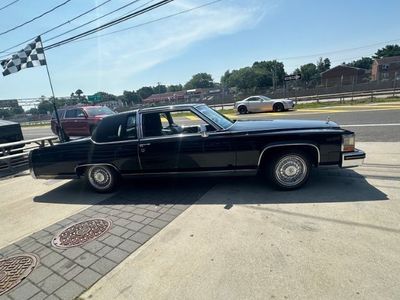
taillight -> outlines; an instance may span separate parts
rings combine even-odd
[[[355,135],[353,134],[347,134],[342,136],[342,152],[351,152],[355,150]]]

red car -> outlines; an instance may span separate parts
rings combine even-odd
[[[109,115],[116,114],[112,110],[107,107],[103,106],[84,106],[80,107],[72,107],[60,109],[57,110],[59,115],[60,121],[66,135],[69,136],[90,136],[97,125],[104,117]],[[51,121],[51,129],[54,134],[58,135],[57,128],[57,122],[54,112]]]

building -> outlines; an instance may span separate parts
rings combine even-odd
[[[368,77],[369,73],[367,69],[358,68],[345,65],[340,65],[325,71],[321,73],[321,84],[326,87],[339,86],[356,84],[361,83],[368,81]]]
[[[396,77],[396,80],[400,80],[400,56],[394,56],[390,57],[386,57],[379,59],[375,59],[372,65],[371,75],[371,79],[375,81],[381,81],[392,80]]]

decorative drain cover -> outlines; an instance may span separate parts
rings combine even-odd
[[[38,258],[31,254],[21,254],[13,256],[0,260],[0,296],[4,294],[16,286],[34,270],[38,263]]]
[[[106,219],[97,218],[95,219],[91,219],[81,222],[73,224],[69,226],[55,236],[52,240],[52,246],[63,249],[68,248],[79,246],[97,238],[103,234],[108,231],[111,226],[112,222]]]

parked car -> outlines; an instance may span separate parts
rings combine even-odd
[[[340,128],[336,123],[329,121],[291,120],[275,120],[233,121],[216,111],[203,104],[180,105],[141,109],[105,117],[101,122],[91,138],[82,139],[33,150],[29,157],[31,173],[34,178],[78,178],[85,177],[91,186],[98,192],[107,192],[113,190],[120,176],[152,176],[230,174],[260,174],[266,177],[278,188],[288,190],[299,188],[307,182],[312,166],[335,165],[341,167],[348,167],[360,165],[365,157],[364,151],[355,149],[355,137],[353,132]]]
[[[265,96],[252,96],[240,101],[235,102],[235,108],[239,114],[243,114],[255,112],[270,112],[268,111],[280,112],[291,109],[293,109],[295,105],[293,100],[287,99],[272,99]]]
[[[0,120],[0,144],[5,143],[15,142],[23,140],[23,135],[21,129],[21,127],[19,123],[4,120]]]
[[[90,136],[100,121],[106,116],[110,115],[115,114],[112,110],[107,107],[103,106],[82,106],[80,107],[76,106],[74,107],[70,107],[57,110],[59,115],[60,121],[66,135],[69,136]],[[54,134],[58,135],[58,131],[57,120],[54,112],[51,121],[51,129]]]

